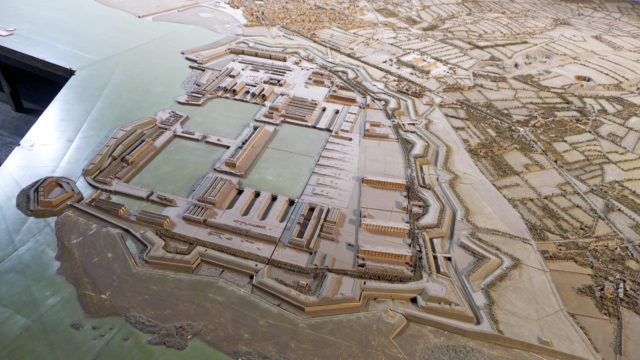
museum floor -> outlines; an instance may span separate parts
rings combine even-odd
[[[4,92],[0,89],[0,165],[2,164],[25,135],[62,88],[65,83],[59,83],[25,71],[13,69],[15,85],[22,99],[24,110],[18,112],[13,110]]]
[[[10,105],[0,101],[0,165],[3,163],[13,150],[19,143],[22,138],[44,110],[28,104],[26,107],[26,111],[21,113],[13,111]]]

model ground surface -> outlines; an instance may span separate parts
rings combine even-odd
[[[233,356],[392,358],[503,357],[508,358],[630,358],[635,344],[630,332],[638,317],[638,248],[640,205],[636,172],[639,110],[638,5],[632,2],[454,2],[446,4],[325,1],[321,3],[237,0],[221,2],[106,3],[138,16],[195,25],[230,34],[224,39],[185,48],[182,90],[174,94],[177,104],[135,116],[101,132],[92,154],[83,154],[81,192],[71,180],[48,176],[25,188],[16,201],[23,212],[36,216],[55,215],[60,271],[75,288],[84,311],[93,316],[123,316],[150,336],[148,342],[186,350],[194,336]],[[264,327],[288,334],[275,339]]]

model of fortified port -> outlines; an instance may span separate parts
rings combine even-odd
[[[565,248],[537,253],[555,233],[535,222],[563,224],[556,210],[536,198],[571,184],[563,182],[548,154],[538,151],[547,144],[510,122],[517,117],[478,104],[473,94],[503,92],[487,89],[495,84],[506,93],[521,92],[551,101],[553,94],[513,80],[479,71],[470,84],[451,70],[468,73],[414,51],[399,53],[392,67],[411,71],[408,77],[388,78],[386,66],[364,68],[382,78],[376,79],[344,59],[337,63],[301,46],[280,47],[232,37],[204,47],[185,51],[191,71],[174,106],[116,129],[83,169],[86,200],[70,179],[46,177],[27,188],[18,196],[18,207],[31,216],[59,216],[56,227],[61,249],[86,255],[61,255],[62,273],[71,274],[70,265],[95,266],[85,262],[102,257],[100,249],[112,256],[114,242],[128,254],[126,266],[143,275],[222,279],[254,297],[301,319],[345,314],[385,312],[396,336],[410,323],[424,324],[485,341],[555,357],[592,356],[593,345],[566,312],[545,264]],[[615,231],[606,218],[587,207],[591,197],[571,192],[574,200],[585,206],[567,206],[571,224],[566,226],[570,236],[597,232],[598,245]],[[100,301],[107,310],[120,300],[110,299],[112,288],[101,274],[85,283],[70,275],[85,309]],[[343,56],[349,55],[348,33],[327,28],[311,33],[315,39]],[[564,140],[580,145],[593,140],[592,134],[569,131]],[[129,283],[125,296],[147,302],[148,298]],[[123,306],[114,312],[143,320]],[[541,128],[553,125],[542,117],[531,125]],[[167,310],[157,304],[148,306],[150,314]],[[527,200],[513,195],[531,186]],[[299,36],[281,28],[284,39]],[[437,87],[438,95],[426,93],[430,85]],[[557,151],[568,155],[568,147],[558,145]],[[90,297],[100,289],[104,298]],[[600,187],[594,193],[616,190]],[[469,93],[468,86],[483,88]],[[523,174],[513,179],[516,168]],[[77,238],[91,239],[83,244]]]
[[[177,103],[193,107],[207,107],[210,102],[222,101],[252,105],[257,109],[250,123],[240,126],[236,136],[216,133],[212,124],[192,123],[189,116],[171,108],[116,129],[82,171],[86,182],[97,190],[82,202],[73,204],[73,211],[92,216],[132,236],[144,249],[141,257],[134,260],[142,267],[198,274],[209,265],[249,275],[256,295],[286,302],[287,311],[315,316],[366,311],[369,299],[411,299],[401,311],[409,318],[427,321],[440,318],[462,323],[493,335],[485,297],[470,295],[481,290],[484,283],[514,264],[514,259],[466,235],[455,244],[451,242],[457,203],[449,188],[438,180],[438,158],[444,154],[442,144],[417,131],[408,131],[388,116],[388,98],[369,96],[343,73],[312,62],[296,53],[248,46],[244,41],[228,44],[207,55],[207,60],[197,56],[188,57],[193,61],[188,93],[177,98]],[[480,261],[462,270],[450,261],[455,248],[463,248]],[[259,178],[250,178],[255,171],[261,171]]]
[[[197,128],[186,114],[169,109],[117,129],[82,171],[87,182],[99,190],[76,208],[126,230],[147,247],[143,260],[152,266],[194,273],[203,262],[251,274],[254,287],[291,304],[299,311],[316,315],[360,311],[368,297],[416,298],[415,314],[438,314],[476,325],[482,312],[476,314],[461,289],[460,281],[447,258],[450,245],[445,236],[450,233],[454,214],[443,190],[437,184],[430,167],[436,157],[436,145],[419,140],[419,134],[400,134],[383,109],[383,99],[371,99],[337,75],[295,54],[249,47],[241,41],[218,50],[207,57],[205,65],[194,63],[189,93],[178,97],[177,103],[201,107],[221,99],[258,105],[256,115],[234,138]],[[468,243],[477,256],[487,258],[470,279],[472,286],[477,286],[501,266],[508,266],[512,261],[480,243]],[[203,172],[188,180],[190,187],[183,193],[162,191],[139,178],[157,176],[159,182],[185,177],[180,162],[202,163]],[[184,144],[201,149],[163,165],[171,170],[166,175],[147,173],[157,161]],[[132,209],[118,198],[122,196],[138,199],[158,206],[156,211]],[[251,181],[250,174],[267,165],[277,175]],[[274,152],[285,154],[281,162],[268,158]],[[435,205],[425,207],[425,197]],[[284,190],[279,184],[290,184]]]
[[[93,316],[126,315],[140,329],[171,334],[186,328],[174,346],[182,349],[193,335],[232,355],[240,347],[283,358],[410,358],[475,357],[481,349],[500,358],[632,358],[638,342],[634,338],[640,323],[639,249],[640,219],[640,47],[638,21],[640,3],[623,1],[373,1],[232,0],[213,4],[177,3],[158,13],[157,4],[100,0],[140,16],[201,26],[235,34],[205,46],[184,51],[191,72],[173,106],[116,129],[85,167],[77,188],[70,179],[46,178],[32,184],[19,195],[18,206],[32,216],[55,216],[61,271],[76,287],[82,307]],[[446,331],[439,339],[433,328]]]

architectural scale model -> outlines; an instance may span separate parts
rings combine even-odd
[[[510,358],[631,359],[640,352],[640,245],[640,3],[625,1],[436,1],[256,0],[136,2],[136,6],[102,0],[142,17],[197,24],[228,21],[227,36],[213,43],[183,52],[191,72],[173,106],[115,129],[82,170],[84,198],[72,180],[46,177],[21,192],[17,206],[32,216],[57,216],[58,241],[73,250],[72,239],[90,236],[88,229],[106,228],[127,253],[134,272],[224,279],[245,291],[244,296],[259,298],[305,321],[343,314],[382,312],[390,317],[392,339],[408,326],[429,326],[489,343],[520,350]],[[99,304],[111,281],[97,276],[84,282],[68,275],[73,285],[96,296],[78,294],[82,303]],[[269,334],[262,334],[262,340],[246,347],[272,357],[313,358],[320,355],[269,345]],[[201,119],[211,106],[254,109],[235,132],[226,128],[237,114]],[[226,351],[212,330],[203,339]],[[146,317],[171,310],[154,303]],[[424,358],[417,350],[399,357]],[[74,265],[94,266],[78,257]],[[344,358],[369,357],[355,351]]]

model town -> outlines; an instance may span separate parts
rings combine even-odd
[[[218,41],[182,52],[191,73],[175,103],[203,109],[218,101],[253,104],[257,110],[233,137],[176,109],[163,109],[112,131],[86,164],[81,179],[92,192],[82,194],[74,181],[54,176],[37,181],[20,193],[16,202],[23,212],[33,216],[59,216],[56,225],[59,244],[103,227],[128,255],[133,271],[218,278],[305,321],[344,314],[382,312],[393,322],[392,339],[408,326],[427,326],[548,358],[618,359],[639,356],[640,317],[640,4],[629,1],[471,1],[291,0],[169,1],[162,10],[148,1],[133,6],[106,0],[100,1],[142,17],[196,14],[204,8],[237,20],[237,30]],[[181,167],[194,163],[202,169],[185,192],[149,185],[175,182],[189,176]],[[181,147],[188,147],[177,161],[165,160]],[[292,155],[271,160],[274,151]],[[275,178],[259,174],[266,167]]]

